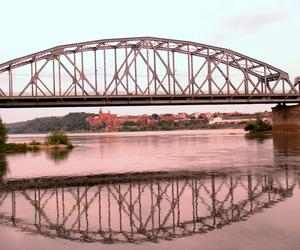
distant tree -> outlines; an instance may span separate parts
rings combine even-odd
[[[82,113],[70,113],[64,116],[60,117],[48,117],[38,118],[24,122],[20,122],[9,124],[7,125],[9,129],[10,133],[44,133],[61,130],[66,131],[88,131],[90,128],[89,124],[85,121],[88,116],[94,116],[95,114],[80,112]]]
[[[137,123],[135,121],[127,120],[129,121],[125,121],[123,124],[123,126],[137,126]]]
[[[159,115],[155,113],[151,115],[151,119],[158,120],[159,120]]]
[[[2,121],[1,117],[0,119],[0,145],[2,145],[6,143],[7,139],[7,135],[8,131],[7,129]]]

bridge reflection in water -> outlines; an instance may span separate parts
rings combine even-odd
[[[205,233],[232,223],[246,220],[249,216],[267,209],[293,195],[294,187],[298,181],[292,170],[286,167],[267,170],[263,173],[246,174],[195,172],[179,172],[173,173],[167,172],[88,176],[84,177],[71,177],[47,178],[28,180],[11,180],[2,185],[0,197],[0,221],[2,225],[12,226],[26,232],[41,234],[50,237],[57,237],[77,241],[110,243],[141,242],[148,241],[155,242],[162,239],[167,240],[174,238],[183,237],[198,233]]]

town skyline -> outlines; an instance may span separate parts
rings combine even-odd
[[[272,123],[272,113],[267,111],[252,114],[246,113],[235,112],[223,113],[224,112],[210,113],[211,112],[206,113],[196,112],[189,114],[185,112],[179,112],[176,114],[172,114],[168,113],[160,114],[154,113],[150,115],[149,114],[137,115],[127,115],[119,116],[116,114],[110,113],[110,111],[105,112],[101,107],[99,113],[92,116],[88,116],[85,121],[89,124],[90,128],[99,128],[103,129],[107,131],[115,131],[119,128],[125,125],[125,127],[130,127],[143,126],[141,127],[154,126],[162,122],[167,123],[167,125],[200,125],[200,127],[204,125],[212,125],[216,124],[220,125],[231,124],[244,124],[248,122],[254,122],[258,119],[264,120],[270,124]]]
[[[95,114],[93,115],[98,116],[100,114],[108,114],[113,115],[117,118],[137,117],[150,116],[154,114],[161,116],[167,115],[171,115],[175,117],[178,115],[185,114],[189,116],[205,115],[203,114],[209,115],[208,119],[210,119],[210,117],[214,117],[218,115],[252,115],[266,113],[271,114],[271,111],[265,110],[258,111],[252,112],[245,112],[234,110],[236,111],[214,111],[216,112],[208,111],[203,111],[197,110],[193,112],[177,111],[179,112],[163,112],[163,110],[158,110],[158,112],[142,113],[137,114],[129,113],[120,113],[114,112],[108,107],[101,107],[95,112],[87,112],[76,110],[75,108],[70,112],[66,114],[67,115],[71,113],[82,113],[80,112]],[[59,115],[55,116],[44,116],[33,118],[35,119],[38,118],[59,117],[63,117],[64,115]],[[10,124],[29,121],[34,119],[29,119],[30,120],[24,120],[22,121],[7,123]]]
[[[190,113],[197,112],[238,112],[245,113],[271,111],[271,108],[275,105],[265,105],[259,104],[257,105],[218,105],[210,106],[206,105],[176,106],[157,106],[135,107],[101,107],[105,110],[109,110],[113,113],[116,113],[122,115],[137,115],[157,113],[171,113],[175,114],[179,112],[186,112]],[[9,123],[20,122],[29,120],[37,118],[53,116],[63,116],[69,113],[76,112],[97,113],[100,107],[74,107],[70,108],[46,108],[24,109],[0,109],[0,117],[5,123]],[[11,116],[11,112],[15,113],[17,115]],[[31,111],[34,110],[34,113]]]

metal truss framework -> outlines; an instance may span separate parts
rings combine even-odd
[[[12,190],[4,185],[0,195],[0,223],[18,228],[23,231],[40,234],[49,237],[58,237],[75,241],[111,243],[141,242],[150,241],[167,240],[199,233],[205,233],[239,221],[245,220],[250,216],[274,205],[293,195],[293,189],[298,181],[289,177],[288,168],[276,173],[233,175],[196,173],[170,176],[147,174],[142,179],[134,178],[130,182],[130,175],[119,176],[112,182],[100,178],[94,177],[73,186],[61,185],[44,188],[47,183],[43,182],[38,183],[34,188],[18,188],[17,181],[11,183]],[[26,181],[29,186],[34,183]]]
[[[0,107],[64,106],[99,105],[159,105],[182,104],[210,104],[300,102],[300,95],[299,82],[292,83],[287,73],[268,64],[228,49],[187,41],[149,37],[107,39],[59,46],[0,64]]]

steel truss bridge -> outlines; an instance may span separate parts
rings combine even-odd
[[[0,224],[13,227],[23,231],[43,235],[47,237],[57,237],[74,241],[113,243],[123,243],[130,242],[141,243],[147,241],[154,242],[204,233],[221,228],[232,223],[247,220],[248,217],[271,207],[293,195],[293,190],[299,181],[287,166],[267,173],[226,174],[222,173],[188,172],[172,173],[164,172],[90,176],[82,177],[74,177],[40,178],[28,180],[11,180],[3,184],[0,193]]]
[[[271,65],[228,49],[187,41],[149,37],[137,37],[133,38],[108,39],[58,46],[0,64],[0,107],[42,107],[65,106],[164,105],[181,104],[233,104],[262,103],[295,103],[300,101],[299,81],[292,83],[287,73]]]

